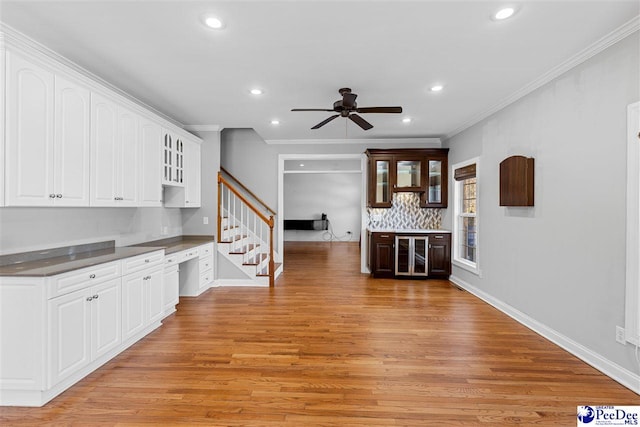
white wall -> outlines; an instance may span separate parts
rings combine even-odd
[[[360,236],[361,218],[361,186],[362,178],[360,173],[325,173],[303,174],[284,174],[284,219],[320,219],[322,213],[326,213],[330,222],[333,233],[341,240],[347,241],[351,240],[358,241]],[[284,241],[321,241],[336,240],[328,231],[285,230]],[[346,231],[351,231],[351,236],[346,235]]]
[[[173,236],[182,234],[182,221],[180,209],[148,208],[41,208],[0,208],[0,253],[4,254],[78,244],[110,240],[116,240],[116,245],[121,246]],[[166,226],[166,235],[163,231]]]
[[[479,181],[479,256],[482,278],[454,266],[453,279],[463,282],[497,302],[516,310],[581,349],[594,360],[604,359],[603,364],[614,370],[620,367],[621,375],[640,372],[631,347],[615,342],[615,326],[624,325],[625,261],[626,106],[640,99],[639,41],[635,33],[513,104],[448,141],[450,165],[476,156],[480,156]],[[535,157],[535,208],[499,208],[499,162],[513,154]],[[451,228],[451,212],[447,212],[444,227]]]

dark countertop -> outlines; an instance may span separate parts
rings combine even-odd
[[[125,247],[115,247],[115,242],[113,241],[55,248],[37,251],[0,256],[0,277],[46,277],[131,257],[164,249],[166,255],[216,241],[213,236],[191,236],[187,235],[141,243]]]
[[[144,247],[165,248],[165,254],[171,254],[196,247],[205,244],[215,242],[215,236],[191,235],[185,235],[153,241],[136,244],[130,247]]]
[[[80,269],[152,252],[161,249],[153,247],[141,247],[137,248],[129,247],[113,247],[109,248],[84,251],[84,252],[33,260],[28,260],[23,262],[17,261],[11,264],[0,266],[0,276],[21,277],[44,277],[56,275]]]
[[[368,229],[368,231],[378,233],[384,233],[407,234],[421,234],[442,233],[451,233],[451,230],[437,229]]]

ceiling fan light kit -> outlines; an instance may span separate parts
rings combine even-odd
[[[358,107],[356,102],[357,94],[353,93],[350,88],[342,88],[338,91],[342,97],[342,99],[335,101],[333,105],[333,109],[293,109],[290,111],[314,111],[333,112],[337,113],[314,126],[310,129],[318,129],[338,117],[348,118],[364,130],[373,129],[373,125],[356,113],[364,114],[365,113],[402,113],[402,107],[397,106],[391,107]]]

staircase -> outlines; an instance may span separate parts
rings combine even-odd
[[[282,264],[275,261],[273,230],[275,222],[274,218],[275,212],[223,168],[218,174],[218,252],[237,267],[247,278],[247,284],[259,286],[275,286],[275,279],[282,273]]]

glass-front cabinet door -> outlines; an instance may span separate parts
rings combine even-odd
[[[396,236],[396,241],[395,246],[396,250],[395,255],[396,259],[395,260],[395,275],[411,275],[411,265],[412,257],[411,248],[412,238],[407,236]]]
[[[426,276],[428,273],[428,252],[427,237],[421,236],[419,237],[413,237],[413,262],[412,275],[417,276]]]
[[[447,170],[447,156],[430,155],[425,160],[425,167],[424,172],[425,178],[424,189],[424,193],[421,198],[421,207],[426,208],[447,208],[448,190],[447,181],[448,177]]]
[[[417,191],[421,189],[421,179],[422,161],[419,159],[404,159],[400,158],[395,160],[396,178],[395,191]]]
[[[391,173],[392,163],[390,159],[381,159],[373,158],[370,164],[371,170],[371,176],[369,196],[369,205],[372,207],[391,207],[392,196],[391,189]]]

